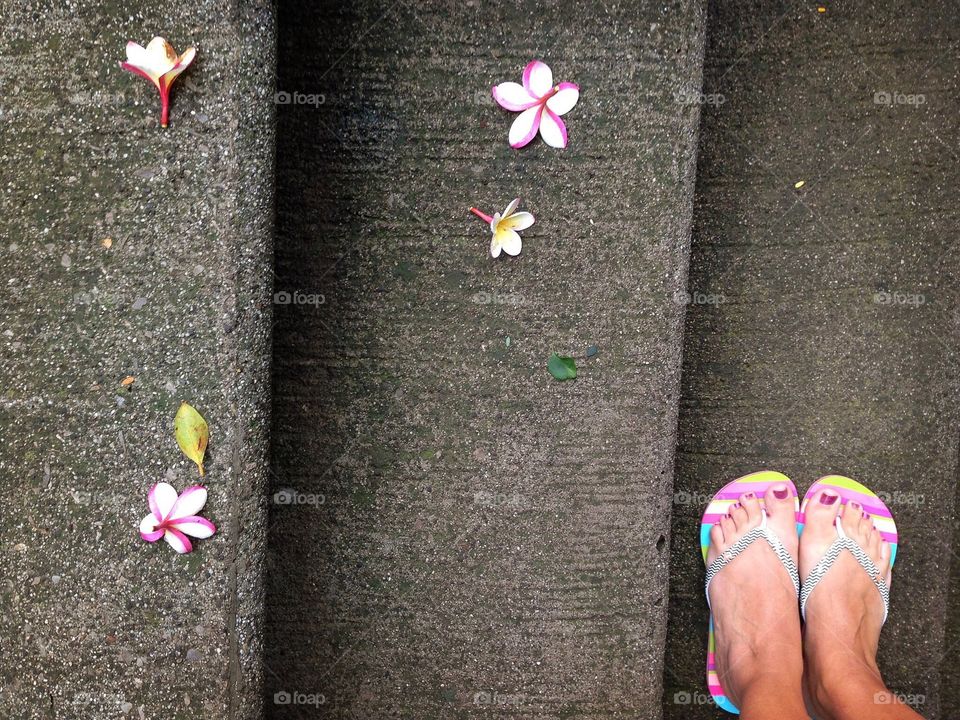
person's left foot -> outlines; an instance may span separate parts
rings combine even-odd
[[[799,695],[799,680],[802,670],[801,634],[797,598],[791,578],[767,542],[758,539],[714,576],[709,589],[716,643],[715,660],[719,680],[727,696],[740,708],[745,694],[760,676],[782,671],[784,676],[796,681]],[[707,565],[749,531],[761,524],[762,512],[759,500],[752,492],[741,496],[738,503],[711,529]],[[764,494],[764,503],[767,513],[767,527],[777,535],[796,563],[798,546],[794,500],[785,484],[773,484]]]

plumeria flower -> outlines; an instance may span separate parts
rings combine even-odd
[[[170,87],[178,75],[190,65],[196,54],[196,48],[189,48],[179,57],[173,47],[163,38],[158,36],[153,38],[145,48],[131,41],[126,44],[127,61],[119,63],[123,69],[139,74],[154,84],[160,93],[161,103],[161,127],[168,127],[169,98]]]
[[[502,213],[495,213],[492,218],[476,208],[470,208],[470,211],[489,224],[492,235],[490,247],[490,253],[493,258],[498,258],[502,251],[512,256],[518,255],[522,248],[522,240],[517,231],[527,229],[536,222],[534,216],[528,212],[515,212],[521,198],[515,198]]]
[[[154,543],[163,537],[178,553],[190,553],[193,548],[187,535],[197,538],[210,538],[216,531],[215,526],[208,520],[197,515],[207,501],[207,490],[202,486],[192,486],[187,488],[179,495],[169,483],[161,482],[154,485],[148,493],[148,501],[151,512],[141,522],[139,528],[141,537],[148,542]]]
[[[491,88],[493,97],[500,106],[508,110],[521,113],[514,121],[509,132],[509,144],[516,149],[527,145],[537,134],[538,129],[543,140],[552,147],[563,148],[567,146],[567,131],[560,117],[574,107],[579,97],[579,88],[575,83],[565,82],[554,85],[551,68],[541,61],[533,60],[524,68],[522,85],[514,82],[505,82]]]

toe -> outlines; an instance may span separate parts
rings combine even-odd
[[[891,549],[890,544],[886,541],[881,539],[878,557],[880,558],[878,564],[881,574],[886,574],[888,585],[890,581],[890,571]]]
[[[807,529],[817,532],[832,531],[840,506],[839,496],[835,491],[828,489],[820,489],[812,496],[805,509],[805,533]]]
[[[729,513],[729,515],[734,522],[739,532],[742,532],[748,529],[748,522],[749,520],[747,511],[739,501],[731,506]]]
[[[710,534],[711,550],[721,552],[725,549],[726,545],[724,541],[724,535],[721,527],[719,524],[715,524],[711,527]]]
[[[786,484],[773,484],[768,488],[764,494],[764,506],[768,516],[772,519],[778,519],[785,516],[789,519],[794,519],[795,513],[795,503]]]
[[[861,507],[858,503],[852,501],[842,506],[841,515],[841,524],[846,535],[860,543],[860,524],[862,517],[863,511]]]
[[[762,515],[759,500],[754,492],[749,492],[740,496],[740,504],[746,514],[748,523],[748,527],[754,527],[760,524]]]
[[[736,525],[730,516],[720,517],[720,525],[723,532],[724,542],[728,545],[736,541]]]

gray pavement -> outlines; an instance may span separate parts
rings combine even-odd
[[[0,716],[7,718],[255,718],[260,716],[261,617],[269,346],[273,118],[273,15],[268,3],[207,1],[169,7],[141,2],[5,3],[0,38],[0,150],[5,176],[0,198],[0,253],[4,272],[0,316],[0,377],[2,381],[0,467]],[[205,481],[210,493],[204,513],[220,530],[190,555],[178,556],[164,542],[148,546],[137,533],[150,485],[167,477],[179,490],[197,480],[196,467],[179,452],[172,434],[173,417],[182,399],[193,403],[208,419],[212,434]],[[175,84],[170,128],[160,129],[158,93],[144,80],[118,68],[129,38],[144,44],[155,34],[165,35],[179,50],[198,44],[200,57]],[[126,389],[119,384],[128,374],[137,380]]]
[[[670,622],[665,669],[665,717],[686,719],[724,716],[708,706],[695,704],[704,687],[705,607],[697,536],[702,494],[708,496],[726,480],[764,466],[788,473],[803,491],[821,474],[844,473],[887,495],[899,526],[901,545],[894,577],[891,614],[881,641],[880,665],[894,691],[914,697],[926,718],[955,718],[957,621],[945,628],[950,571],[958,563],[952,535],[957,469],[957,280],[960,269],[956,207],[958,130],[956,48],[957,6],[946,3],[825,3],[823,14],[812,4],[764,2],[745,13],[735,4],[711,6],[703,90],[726,101],[703,108],[690,282],[691,292],[722,297],[721,303],[691,305],[686,325],[676,484],[679,502],[673,507]]]
[[[267,613],[267,717],[459,717],[630,718],[659,716],[666,602],[667,548],[683,305],[675,297],[685,286],[698,106],[676,101],[699,90],[703,25],[698,3],[353,3],[283,3],[280,16],[280,90],[324,97],[322,105],[286,105],[279,110],[277,289],[323,296],[323,304],[286,305],[276,312],[272,491],[282,495],[272,508]],[[492,104],[489,86],[512,79],[536,56],[552,66],[556,79],[580,83],[582,100],[566,117],[571,145],[559,152],[536,141],[518,153],[505,142],[513,116]],[[537,217],[518,258],[488,258],[489,231],[466,208],[498,209],[517,195]],[[579,356],[580,378],[560,384],[545,369],[553,351]],[[305,704],[272,704],[276,693],[301,693]]]

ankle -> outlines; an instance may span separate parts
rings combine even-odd
[[[807,687],[808,695],[818,715],[836,718],[851,718],[874,717],[869,710],[875,706],[885,704],[888,692],[876,664],[859,661],[851,661],[850,655],[845,655],[843,660],[834,663],[808,664]]]
[[[796,670],[788,668],[773,671],[768,667],[743,687],[737,700],[743,719],[776,717],[784,720],[809,720],[802,698],[802,667]]]

